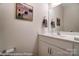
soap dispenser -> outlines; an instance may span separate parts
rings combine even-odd
[[[42,26],[42,32],[47,32],[48,30],[48,28],[46,16],[43,17]]]
[[[44,16],[42,24],[43,27],[47,27],[47,20],[45,16]]]
[[[51,33],[55,31],[55,21],[52,19],[50,23],[51,31]]]

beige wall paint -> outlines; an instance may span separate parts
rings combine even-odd
[[[1,21],[0,24],[0,49],[2,44],[1,43],[2,40],[1,35]],[[0,9],[0,11],[1,11],[1,10]],[[0,17],[1,18],[1,15]],[[0,19],[0,20],[1,20],[2,19]]]
[[[0,8],[1,6],[0,11],[0,50],[3,50],[3,46],[4,46],[3,42],[4,40],[2,36],[3,36],[3,32],[2,34],[3,30],[2,21],[2,14],[1,16],[2,12],[2,8],[0,3]]]
[[[64,5],[64,18],[63,16],[64,24],[64,31],[70,31],[79,32],[79,3],[68,3],[70,4],[67,3],[62,5]]]
[[[42,20],[45,15],[48,19],[48,4],[44,3],[43,4],[41,3],[33,3],[35,4],[31,3],[33,4],[27,3],[32,6],[33,6],[33,21],[32,22],[28,21],[26,21],[20,20],[15,18],[15,4],[11,3],[10,4],[8,3],[3,3],[5,4],[0,4],[1,5],[0,8],[1,10],[0,11],[1,13],[0,14],[2,17],[0,19],[2,19],[2,21],[0,20],[2,22],[3,30],[3,40],[4,38],[3,44],[4,44],[6,45],[2,48],[4,49],[13,48],[11,47],[16,47],[18,53],[19,52],[33,52],[34,48],[36,44],[36,42],[38,31],[40,31],[41,27]]]

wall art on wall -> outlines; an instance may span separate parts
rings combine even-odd
[[[31,21],[33,20],[33,7],[25,3],[16,3],[16,18],[18,19]]]

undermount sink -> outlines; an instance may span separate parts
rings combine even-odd
[[[58,35],[64,37],[71,36],[69,35],[60,35],[62,34]]]
[[[73,35],[62,34],[61,32],[54,32],[56,33],[51,33],[52,35],[56,35],[62,37],[68,37]]]
[[[62,37],[68,37],[72,35],[63,34],[59,33],[55,34]]]

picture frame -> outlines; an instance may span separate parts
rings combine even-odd
[[[33,7],[25,3],[16,3],[16,19],[24,20],[31,21],[33,20]]]

